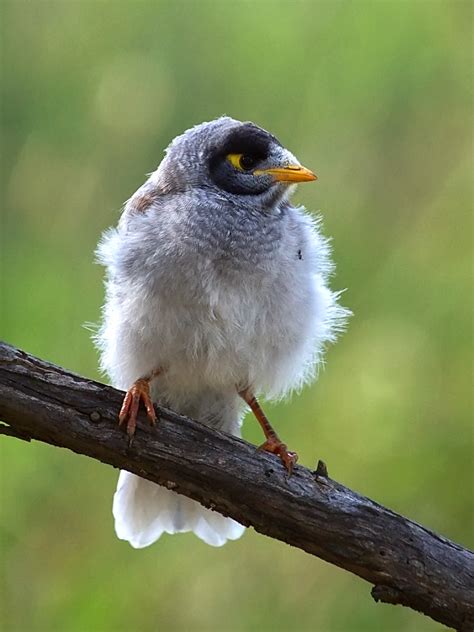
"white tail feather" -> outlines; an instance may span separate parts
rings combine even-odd
[[[118,537],[129,542],[135,548],[143,548],[158,540],[164,532],[172,534],[192,531],[207,544],[214,546],[222,546],[228,540],[238,539],[246,528],[231,518],[226,518],[218,513],[203,507],[197,502],[128,472],[121,470],[113,502],[113,513],[115,520],[115,529]]]

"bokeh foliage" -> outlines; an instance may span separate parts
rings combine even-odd
[[[347,332],[329,353],[319,381],[290,402],[268,408],[275,425],[306,466],[324,457],[333,477],[457,541],[472,545],[472,397],[470,389],[472,338],[470,279],[472,268],[472,188],[471,52],[472,2],[456,0],[230,2],[21,1],[2,2],[2,337],[28,351],[97,379],[97,356],[83,323],[100,319],[102,269],[93,264],[93,250],[102,230],[116,222],[121,204],[156,166],[169,139],[191,125],[225,113],[241,119],[251,119],[272,131],[320,177],[318,183],[301,187],[296,199],[311,209],[321,209],[327,234],[332,235],[337,271],[332,286],[347,289],[342,302],[355,312]],[[153,547],[137,552],[115,538],[110,509],[116,471],[62,450],[1,440],[2,629],[14,631],[289,630],[306,631],[435,630],[441,627],[405,609],[373,604],[366,583],[327,564],[249,530],[242,539],[219,550],[208,547],[191,535],[165,536]],[[261,437],[254,421],[247,419],[244,436],[257,444]]]

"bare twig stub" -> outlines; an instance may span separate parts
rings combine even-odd
[[[190,497],[264,534],[292,545],[349,571],[373,584],[372,596],[377,600],[410,607],[452,628],[465,631],[474,629],[474,554],[458,545],[358,494],[329,478],[324,463],[320,463],[315,473],[298,465],[289,481],[281,463],[272,455],[256,451],[255,447],[243,441],[215,431],[195,421],[157,407],[160,421],[154,429],[149,427],[142,413],[133,446],[128,448],[126,434],[116,425],[123,394],[113,388],[73,374],[0,342],[0,418],[6,425],[0,427],[0,433],[24,439],[35,439],[76,452],[129,471]]]

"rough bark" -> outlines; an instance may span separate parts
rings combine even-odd
[[[290,544],[351,572],[373,584],[372,595],[377,601],[407,606],[457,630],[474,630],[474,554],[458,545],[360,495],[329,478],[324,464],[320,463],[316,473],[298,465],[289,480],[278,458],[255,450],[254,446],[157,406],[160,420],[156,427],[150,429],[142,412],[133,445],[129,448],[125,434],[115,421],[124,394],[110,387],[68,372],[8,345],[0,343],[0,417],[6,425],[0,425],[0,433],[28,440],[35,439],[76,452],[129,471],[190,497],[268,536]]]

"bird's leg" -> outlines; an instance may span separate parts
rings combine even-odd
[[[258,449],[267,451],[278,455],[286,468],[290,476],[294,465],[297,461],[298,457],[296,453],[287,450],[287,446],[281,441],[271,425],[263,410],[252,392],[248,388],[238,393],[249,406],[260,424],[263,430],[266,440]]]
[[[140,401],[144,403],[149,421],[151,425],[155,425],[157,418],[150,395],[150,382],[161,373],[161,369],[157,369],[148,375],[135,381],[124,397],[123,403],[119,415],[119,427],[126,421],[127,433],[131,444],[135,432]]]

